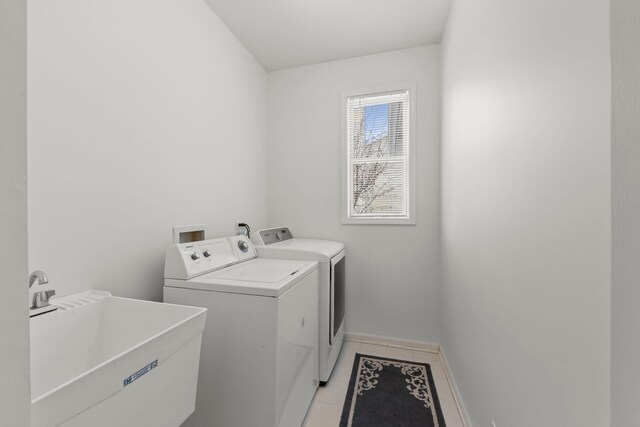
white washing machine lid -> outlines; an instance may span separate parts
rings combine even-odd
[[[322,262],[328,262],[335,256],[344,250],[344,244],[339,242],[326,240],[297,238],[291,239],[263,246],[256,246],[259,257],[272,257],[294,259],[301,259],[312,260]]]
[[[201,276],[189,280],[165,279],[165,286],[220,292],[235,293],[260,296],[277,297],[281,295],[305,277],[318,268],[318,263],[311,261],[302,261],[279,259],[256,258]]]

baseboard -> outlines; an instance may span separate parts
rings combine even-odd
[[[440,346],[439,356],[449,383],[451,389],[453,393],[459,413],[464,423],[465,427],[472,427],[471,421],[469,417],[458,387],[453,376],[451,371],[442,346]]]
[[[440,349],[440,344],[425,342],[389,337],[345,332],[344,339],[348,341],[353,341],[365,343],[383,345],[387,346],[412,349],[434,353],[438,353]]]

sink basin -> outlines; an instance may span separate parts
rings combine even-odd
[[[58,310],[30,318],[31,358],[32,427],[57,426],[168,426],[175,427],[184,421],[194,409],[201,338],[205,323],[206,309],[115,297],[104,291],[90,291],[51,300]]]

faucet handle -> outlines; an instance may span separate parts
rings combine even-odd
[[[49,305],[49,299],[55,295],[55,290],[44,290],[46,291],[41,291],[33,293],[33,298],[32,309],[40,308],[45,307]]]

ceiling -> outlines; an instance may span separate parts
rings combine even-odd
[[[268,71],[317,63],[436,43],[440,41],[450,7],[450,0],[205,0],[213,10],[263,66]]]

